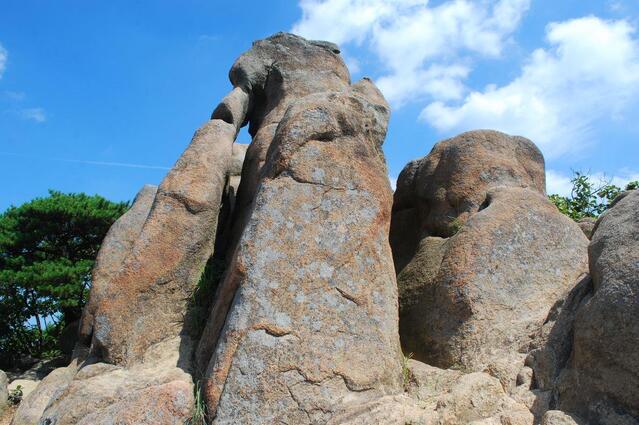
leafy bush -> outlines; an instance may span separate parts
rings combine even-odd
[[[16,360],[27,355],[38,358],[55,355],[57,337],[66,324],[79,319],[91,282],[91,269],[103,238],[113,222],[128,209],[128,203],[115,203],[98,196],[90,196],[83,194],[65,194],[51,190],[48,197],[37,198],[18,207],[11,207],[0,215],[0,353],[0,368],[11,368]]]
[[[23,396],[23,392],[22,387],[21,385],[17,385],[15,389],[9,391],[8,400],[12,405],[18,405],[22,400]]]
[[[587,217],[596,218],[606,210],[617,196],[622,192],[621,188],[608,182],[604,181],[597,184],[592,181],[589,175],[576,171],[571,180],[573,186],[570,195],[566,197],[555,194],[550,195],[549,198],[557,207],[560,211],[571,218],[576,221]],[[631,190],[639,188],[639,181],[633,181],[626,186],[625,190]]]

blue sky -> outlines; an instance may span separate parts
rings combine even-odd
[[[618,184],[639,178],[639,4],[634,0],[561,0],[445,0],[330,0],[217,2],[213,1],[34,1],[0,2],[0,182],[0,211],[46,193],[49,188],[70,192],[98,193],[114,200],[130,200],[144,183],[158,183],[186,146],[196,128],[208,118],[213,108],[230,88],[226,73],[237,56],[250,47],[251,42],[279,31],[293,31],[310,38],[326,39],[340,43],[354,80],[366,75],[376,80],[394,108],[385,148],[391,180],[397,176],[408,160],[425,155],[436,141],[473,128],[493,128],[532,138],[546,155],[549,192],[566,192],[571,169],[589,171],[596,176],[606,176]],[[237,141],[248,143],[248,135],[243,131]]]

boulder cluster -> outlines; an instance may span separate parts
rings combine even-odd
[[[253,44],[230,68],[231,89],[158,187],[143,186],[129,211],[112,226],[103,243],[93,273],[91,293],[81,321],[71,363],[50,373],[22,402],[13,416],[13,425],[178,424],[193,423],[230,424],[546,424],[639,425],[639,191],[626,192],[588,230],[591,242],[579,225],[560,213],[546,198],[544,156],[530,140],[493,131],[471,131],[436,144],[429,154],[408,164],[400,175],[393,195],[382,149],[391,109],[369,78],[353,83],[336,45],[280,33]],[[240,128],[248,124],[252,141],[248,146],[234,143]],[[7,397],[0,393],[0,410]]]

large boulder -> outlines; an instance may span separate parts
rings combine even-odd
[[[290,105],[299,98],[315,93],[346,90],[350,83],[350,76],[336,46],[330,43],[308,40],[292,34],[279,33],[262,40],[256,41],[251,48],[237,59],[230,72],[230,79],[235,88],[232,92],[239,96],[245,92],[250,99],[246,117],[249,122],[249,132],[252,136],[252,141],[246,150],[242,168],[241,179],[234,200],[234,213],[231,218],[231,228],[224,231],[224,248],[227,253],[227,261],[231,260],[243,231],[252,213],[256,193],[268,152],[279,123]],[[230,280],[222,282],[216,293],[216,304],[203,332],[196,355],[196,366],[202,370],[206,369],[236,289]],[[229,105],[235,104],[229,96],[226,100]],[[219,112],[233,109],[230,105]]]
[[[49,400],[31,397],[26,400],[25,408],[35,410],[45,403],[45,409],[39,422],[60,425],[80,424],[84,425],[103,424],[184,424],[191,416],[194,405],[192,377],[188,368],[188,356],[192,354],[190,347],[184,345],[178,336],[157,344],[147,349],[141,361],[127,367],[114,365],[102,362],[94,363],[88,361],[55,371],[41,383],[42,393],[49,393]],[[14,425],[31,424],[36,422],[23,421],[17,422],[14,417]]]
[[[289,107],[275,134],[248,224],[243,233],[226,278],[237,291],[206,373],[205,394],[214,423],[324,423],[345,403],[363,403],[379,396],[401,392],[400,350],[397,329],[397,293],[388,235],[392,194],[381,149],[388,119],[388,106],[370,80],[364,80],[344,91],[313,94],[300,99]]]
[[[401,210],[417,209],[422,229],[431,236],[449,237],[456,233],[458,226],[478,210],[485,200],[488,190],[497,186],[529,188],[534,191],[545,193],[545,173],[543,156],[537,147],[529,140],[519,136],[512,136],[492,130],[477,130],[463,133],[453,138],[442,141],[435,145],[427,156],[409,163],[401,173],[398,179],[393,209],[394,213]]]
[[[24,395],[19,407],[15,413],[11,425],[32,425],[38,423],[44,411],[48,405],[57,395],[62,393],[72,380],[78,368],[78,362],[76,358],[69,366],[55,369],[44,378],[38,385],[36,390]]]
[[[599,218],[589,249],[590,269],[592,280],[592,296],[581,305],[574,319],[574,331],[572,353],[567,366],[559,378],[557,388],[558,408],[576,414],[592,423],[607,424],[639,424],[639,352],[637,343],[639,339],[639,220],[639,190],[634,190],[621,195],[610,209]]]
[[[528,140],[491,131],[474,131],[437,144],[429,155],[408,165],[400,176],[394,202],[390,240],[395,256],[400,298],[400,332],[404,351],[414,353],[415,358],[440,367],[459,367],[471,371],[486,370],[498,377],[507,388],[513,387],[533,334],[542,324],[552,306],[569,291],[587,270],[587,239],[575,223],[560,213],[546,198],[544,188],[544,162],[537,148]]]
[[[236,130],[234,126],[221,120],[211,120],[197,131],[191,143],[158,188],[151,210],[120,269],[109,282],[109,295],[98,302],[94,316],[92,350],[108,363],[125,364],[136,363],[150,346],[183,333],[188,301],[213,250],[218,216],[229,167]]]
[[[250,49],[239,57],[233,65],[230,72],[230,80],[234,86],[247,92],[250,97],[250,108],[247,113],[252,140],[247,150],[242,173],[243,184],[239,187],[237,197],[237,209],[239,213],[234,220],[232,238],[229,250],[231,255],[248,220],[263,166],[277,127],[291,103],[309,94],[330,91],[342,91],[349,87],[350,81],[350,74],[339,53],[339,48],[332,43],[309,40],[289,33],[278,33],[270,37],[255,42]]]
[[[190,417],[194,402],[191,358],[197,333],[190,306],[192,294],[213,251],[218,217],[231,166],[232,147],[237,131],[236,126],[214,118],[197,131],[191,143],[158,188],[145,186],[128,212],[114,224],[104,241],[96,263],[93,286],[80,328],[80,341],[70,366],[53,372],[43,385],[36,390],[16,412],[13,425],[41,422],[61,425],[81,423],[164,424],[182,423]]]

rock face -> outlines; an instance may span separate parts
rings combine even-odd
[[[225,96],[159,187],[144,186],[129,211],[109,229],[93,270],[90,299],[83,313],[71,364],[53,371],[21,402],[12,425],[175,424],[195,423],[203,401],[208,407],[207,424],[430,424],[447,425],[618,424],[639,425],[639,297],[639,191],[625,193],[597,223],[575,223],[558,212],[545,196],[544,160],[538,149],[527,139],[487,130],[472,131],[438,143],[426,157],[410,162],[401,173],[393,198],[382,149],[390,113],[388,104],[369,78],[353,84],[335,45],[281,33],[257,42],[235,62],[229,74],[233,89]],[[251,145],[233,144],[243,125],[249,125]],[[6,376],[0,373],[0,411],[6,401]]]
[[[20,388],[23,397],[26,397],[33,392],[38,388],[40,381],[33,380],[27,379],[18,379],[11,381],[8,386],[8,392],[14,391]]]
[[[400,296],[400,332],[405,352],[414,352],[415,358],[440,367],[458,366],[470,370],[489,370],[508,386],[512,386],[533,332],[541,325],[553,304],[567,293],[587,269],[586,250],[587,240],[577,225],[559,212],[545,197],[543,159],[534,145],[528,140],[490,131],[475,131],[437,144],[426,158],[409,163],[400,176],[393,209],[393,221],[390,238],[392,246],[401,245],[404,235],[419,235],[409,242],[415,246],[413,254],[402,245],[395,258]]]
[[[193,387],[191,375],[185,371],[185,361],[180,359],[189,353],[188,347],[184,346],[177,337],[152,346],[146,353],[142,361],[126,368],[101,362],[92,364],[88,362],[73,364],[66,369],[57,369],[42,382],[42,390],[32,394],[51,394],[41,418],[41,422],[59,425],[68,424],[182,424],[190,417],[193,406]],[[35,411],[44,400],[32,397],[26,400],[26,405]],[[18,423],[14,417],[14,424],[33,423],[26,420]],[[24,409],[21,404],[19,411]]]
[[[57,424],[96,423],[182,423],[190,416],[193,405],[192,358],[196,325],[190,323],[189,300],[213,250],[218,216],[231,165],[232,147],[238,128],[219,119],[213,119],[198,130],[189,146],[159,187],[145,187],[138,196],[131,210],[116,222],[105,239],[93,274],[94,284],[80,327],[80,343],[74,361],[69,367],[57,370],[42,389],[34,392],[16,412],[14,424],[30,424],[38,421]]]
[[[147,218],[157,191],[157,186],[145,185],[136,196],[130,209],[112,225],[103,241],[92,272],[92,286],[89,300],[83,311],[79,333],[81,343],[90,347],[96,311],[103,299],[110,297],[110,282],[114,279],[126,257],[130,252],[135,241],[138,237]]]
[[[397,296],[391,253],[387,238],[390,217],[391,195],[381,151],[388,115],[388,106],[371,82],[364,80],[347,91],[319,93],[302,98],[290,106],[279,125],[269,152],[251,216],[240,242],[227,277],[238,289],[206,374],[208,378],[206,395],[211,412],[215,412],[214,423],[325,423],[344,402],[364,402],[378,396],[399,391],[401,386],[400,354],[396,320]]]
[[[614,206],[599,218],[589,249],[590,269],[592,277],[592,293],[584,297],[574,317],[572,353],[566,367],[558,378],[555,388],[559,409],[575,414],[591,423],[610,424],[639,424],[639,353],[636,348],[639,336],[639,250],[639,190],[622,194],[615,202]]]
[[[350,85],[350,74],[339,53],[338,47],[334,44],[321,41],[306,40],[291,34],[280,33],[254,43],[251,49],[239,57],[232,67],[230,73],[231,82],[235,87],[248,93],[251,99],[248,115],[249,121],[249,132],[253,138],[247,150],[242,173],[243,184],[238,188],[237,205],[239,213],[234,221],[231,247],[235,247],[248,220],[263,166],[277,127],[291,103],[309,94],[345,90]],[[230,256],[234,248],[229,248]]]
[[[587,237],[591,239],[594,231],[596,220],[596,219],[588,217],[587,217],[578,221],[579,226]]]
[[[409,209],[416,209],[422,229],[430,236],[448,237],[455,234],[460,224],[477,211],[485,200],[487,191],[491,188],[501,186],[529,188],[540,193],[545,193],[545,179],[544,160],[538,148],[528,139],[488,130],[479,130],[464,133],[436,144],[428,155],[407,165],[399,176],[394,202],[394,212]]]
[[[425,425],[436,424],[455,425],[506,424],[529,425],[533,423],[533,417],[528,409],[508,396],[499,381],[486,373],[479,372],[467,374],[454,370],[446,370],[426,365],[420,362],[409,360],[407,364],[410,380],[405,394],[380,398],[366,404],[354,407],[347,406],[330,424],[392,424],[403,425],[407,423]]]
[[[150,346],[181,333],[187,301],[199,279],[203,269],[213,250],[218,215],[237,128],[221,120],[211,120],[196,132],[192,142],[159,187],[149,214],[121,268],[110,282],[109,298],[100,300],[94,317],[92,349],[108,362],[118,364],[131,364],[139,360]],[[133,321],[129,315],[133,312],[145,312],[137,315]]]
[[[232,218],[232,229],[228,232],[227,257],[230,262],[243,231],[251,215],[258,185],[267,154],[278,125],[291,103],[302,97],[315,93],[346,90],[350,83],[350,76],[336,46],[330,43],[306,40],[291,34],[278,33],[263,40],[255,42],[250,50],[240,56],[231,68],[230,79],[235,88],[232,93],[246,93],[250,99],[247,119],[252,140],[245,153],[241,178],[234,204],[236,212]],[[206,370],[235,292],[234,281],[227,279],[221,283],[216,295],[215,304],[200,341],[196,355],[196,363],[199,370]]]

